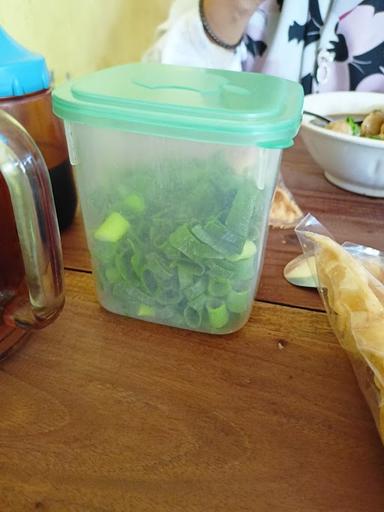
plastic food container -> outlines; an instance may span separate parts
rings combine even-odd
[[[138,63],[103,70],[62,86],[53,92],[54,112],[65,121],[70,157],[75,168],[86,231],[100,303],[112,312],[153,322],[210,333],[224,334],[240,329],[248,319],[261,270],[270,206],[279,169],[282,148],[290,147],[300,125],[303,99],[302,88],[296,83],[264,75]]]

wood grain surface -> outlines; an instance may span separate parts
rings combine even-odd
[[[283,162],[282,166],[284,179],[304,213],[310,213],[326,226],[338,242],[350,241],[384,250],[384,238],[381,234],[384,221],[384,199],[369,198],[342,190],[327,181],[324,176],[323,172],[311,158],[299,137],[294,147],[284,152]],[[301,252],[296,235],[293,230],[278,230],[274,229],[270,231],[265,257],[265,263],[258,293],[258,299],[270,302],[293,305],[314,309],[323,309],[317,292],[293,286],[286,282],[282,275],[282,270],[287,263]]]
[[[224,337],[204,335],[122,318],[104,311],[96,302],[91,274],[66,272],[67,303],[62,315],[52,326],[34,335],[24,347],[1,365],[0,468],[0,511],[171,511],[207,511],[378,512],[384,510],[384,463],[383,450],[370,415],[359,391],[347,359],[330,330],[324,313],[256,302],[248,325],[240,332]]]
[[[103,310],[97,302],[80,216],[72,228],[62,235],[66,270],[66,308],[54,324],[32,336],[12,357],[0,363],[0,512],[223,512],[384,512],[384,450],[346,356],[331,331],[316,293],[291,286],[282,278],[283,265],[300,252],[293,231],[271,230],[260,289],[249,321],[242,331],[223,337],[194,333],[121,317]],[[300,144],[284,155],[284,177],[304,210],[309,210],[325,223],[340,241],[347,239],[384,248],[377,229],[383,220],[383,202],[349,194],[328,184]]]

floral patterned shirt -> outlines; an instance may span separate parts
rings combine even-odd
[[[168,20],[159,27],[157,41],[143,58],[165,63],[261,72],[300,81],[306,93],[339,90],[351,90],[384,92],[384,0],[263,0],[250,20],[242,43],[235,52],[225,50],[210,42],[204,32],[199,15],[198,0],[174,0]]]

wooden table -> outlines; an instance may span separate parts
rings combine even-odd
[[[250,320],[242,331],[225,337],[209,336],[123,318],[104,311],[97,303],[80,219],[63,237],[66,272],[66,307],[58,320],[45,330],[35,334],[22,349],[0,365],[0,511],[99,512],[127,511],[344,512],[382,512],[384,508],[384,452],[372,419],[356,383],[348,361],[330,329],[316,292],[293,287],[282,279],[282,266],[300,251],[293,231],[271,231],[263,276]],[[378,234],[384,219],[384,201],[352,195],[328,184],[299,141],[296,147],[286,152],[283,165],[285,178],[303,209],[316,215],[341,240],[349,239],[384,249],[384,238]]]

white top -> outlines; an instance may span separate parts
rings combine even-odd
[[[156,44],[144,55],[144,60],[171,64],[236,70],[256,71],[279,76],[301,82],[306,93],[335,90],[366,90],[384,92],[384,7],[376,0],[263,0],[250,20],[243,42],[233,53],[214,44],[206,37],[199,15],[198,0],[174,0],[167,20],[158,28]]]

